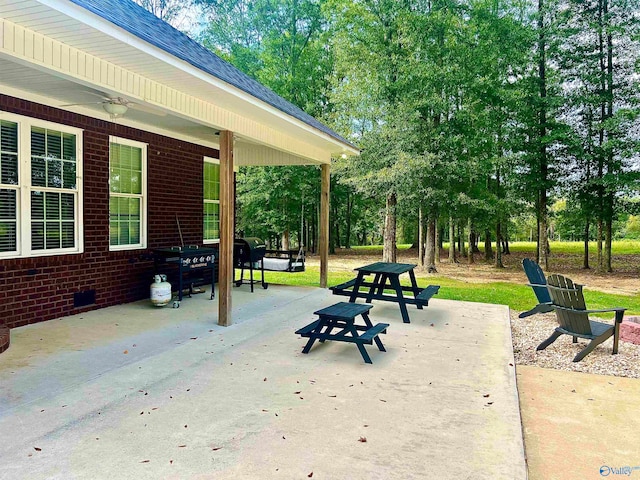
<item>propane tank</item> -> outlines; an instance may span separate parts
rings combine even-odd
[[[172,297],[171,290],[171,284],[167,280],[166,275],[154,275],[154,281],[151,285],[150,290],[150,295],[152,304],[159,307],[164,306],[170,303]]]

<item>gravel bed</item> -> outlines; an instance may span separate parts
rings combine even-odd
[[[533,315],[522,319],[518,318],[519,312],[511,311],[511,321],[512,337],[515,360],[517,365],[530,365],[561,370],[635,378],[640,378],[640,346],[620,340],[618,355],[612,355],[612,339],[607,340],[588,355],[581,362],[573,363],[572,358],[587,345],[588,340],[579,339],[577,344],[572,344],[572,337],[564,334],[543,351],[536,351],[536,346],[549,337],[557,325],[555,313],[539,314]]]

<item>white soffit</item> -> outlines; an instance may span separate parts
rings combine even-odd
[[[233,151],[234,161],[238,166],[262,166],[285,165],[307,165],[311,163],[318,164],[324,163],[329,164],[331,160],[331,156],[328,152],[324,160],[309,162],[308,159],[271,148],[265,146],[239,140],[237,140],[234,145]]]

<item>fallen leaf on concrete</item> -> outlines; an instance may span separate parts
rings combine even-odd
[[[358,441],[362,443],[366,443],[367,441],[366,437],[360,437]]]
[[[128,350],[124,350],[123,354],[128,354]]]

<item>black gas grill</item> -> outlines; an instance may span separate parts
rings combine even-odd
[[[254,237],[247,237],[245,238],[236,238],[234,242],[234,269],[240,269],[240,279],[235,279],[234,273],[234,281],[237,288],[243,284],[249,284],[251,287],[251,292],[253,292],[253,285],[260,282],[264,289],[268,289],[268,284],[264,280],[264,265],[263,261],[266,251],[266,245],[261,239]],[[254,269],[259,269],[261,273],[261,280],[254,280],[253,275]],[[249,280],[244,280],[244,270],[249,270],[250,277]]]

